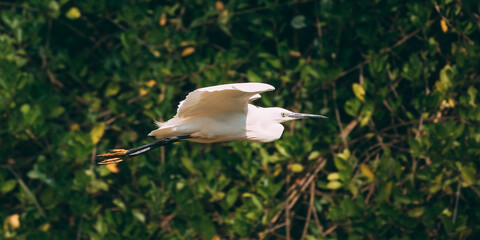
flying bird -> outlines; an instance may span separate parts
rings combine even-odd
[[[114,149],[107,153],[98,155],[99,164],[110,164],[119,162],[146,152],[158,147],[182,140],[204,143],[225,142],[230,141],[271,142],[281,138],[284,128],[281,123],[292,120],[306,118],[321,119],[327,117],[320,115],[295,113],[283,108],[273,107],[264,108],[249,104],[255,100],[261,98],[260,93],[275,90],[273,86],[263,83],[234,83],[201,88],[189,93],[185,99],[179,103],[176,116],[165,122],[156,122],[158,129],[151,131],[147,136],[157,137],[158,141],[128,150],[124,149]]]

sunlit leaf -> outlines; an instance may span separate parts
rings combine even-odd
[[[414,208],[408,211],[408,216],[415,218],[421,217],[424,213],[424,207],[416,207],[418,208]]]
[[[292,163],[294,164],[290,164],[289,167],[290,170],[295,173],[301,172],[305,169],[304,168],[301,164],[297,163]]]
[[[335,181],[340,179],[340,176],[338,172],[335,172],[328,174],[327,179],[330,181]]]
[[[186,47],[188,48],[184,48],[182,51],[181,56],[184,57],[188,56],[194,53],[195,52],[195,48],[193,47]]]
[[[159,19],[159,25],[161,26],[165,26],[167,21],[167,17],[165,12],[163,13],[162,13]]]
[[[113,96],[117,94],[119,92],[120,88],[119,84],[114,82],[110,82],[112,83],[109,83],[105,91],[105,96],[108,97]]]
[[[361,169],[362,174],[371,180],[375,179],[374,178],[374,174],[368,165],[364,163],[363,162],[360,166],[360,171]]]
[[[11,191],[15,188],[17,181],[15,179],[11,179],[6,181],[0,186],[0,192],[3,194],[7,193]]]
[[[342,187],[342,183],[338,181],[331,181],[327,183],[327,188],[330,189],[334,190],[339,188]]]
[[[217,11],[223,11],[225,8],[224,3],[221,1],[216,1],[215,3],[215,7]]]
[[[137,209],[133,209],[132,212],[133,216],[138,220],[143,223],[145,223],[146,218],[144,214]]]
[[[215,192],[211,198],[210,201],[213,202],[218,201],[224,199],[225,195],[225,193],[223,192]]]
[[[451,217],[452,213],[451,212],[448,208],[445,208],[442,212],[442,214],[448,217]]]
[[[81,17],[81,14],[80,10],[76,7],[71,7],[67,12],[66,14],[65,14],[67,18],[72,19],[72,20],[77,19]]]
[[[441,19],[440,22],[441,28],[444,33],[446,33],[448,31],[448,27],[446,21],[443,19]]]
[[[463,180],[469,184],[467,185],[472,185],[475,183],[476,179],[475,174],[476,176],[476,171],[474,168],[466,166],[461,166],[460,168],[460,172]]]
[[[364,97],[365,95],[365,91],[362,85],[361,85],[357,83],[353,83],[352,88],[355,95],[355,96],[363,102],[365,101]]]
[[[392,190],[393,184],[391,181],[387,183],[385,187],[385,197],[386,201],[390,203],[390,198]]]
[[[46,232],[50,230],[51,226],[51,225],[50,223],[46,223],[42,225],[39,227],[40,232],[41,231]]]
[[[342,153],[338,153],[337,156],[341,159],[347,161],[350,157],[350,151],[347,149],[345,149]]]
[[[478,91],[474,86],[470,86],[467,91],[469,98],[468,102],[470,106],[476,107],[476,103],[475,103]]]
[[[126,209],[126,205],[119,199],[113,199],[113,204],[120,208],[123,211],[127,210]]]
[[[156,85],[156,81],[153,79],[152,79],[148,81],[144,84],[148,87],[151,88],[155,86]]]
[[[105,123],[103,122],[99,122],[95,124],[90,132],[90,135],[92,143],[95,145],[99,142],[102,137],[104,133],[105,127]]]
[[[308,157],[308,160],[313,160],[318,158],[319,156],[320,158],[321,153],[318,151],[314,151],[310,153]]]
[[[142,97],[148,94],[148,91],[144,89],[139,89],[139,96]]]
[[[20,223],[19,214],[11,214],[13,215],[9,215],[4,221],[4,230],[8,230],[9,228],[13,229],[17,229],[20,228]]]
[[[452,73],[453,75],[453,70],[451,66],[450,65],[446,65],[440,72],[440,80],[435,83],[435,87],[439,92],[444,93],[448,91],[452,86],[451,79]]]
[[[112,173],[118,173],[119,171],[118,166],[117,168],[117,164],[108,164],[104,166]]]

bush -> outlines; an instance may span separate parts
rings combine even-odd
[[[0,219],[4,219],[1,238],[32,239],[275,239],[475,239],[480,238],[479,180],[480,106],[478,90],[480,86],[480,22],[478,1],[345,1],[183,1],[32,0],[0,2],[0,160]],[[226,83],[248,81],[270,83],[277,91],[264,94],[258,105],[283,107],[296,111],[328,115],[329,119],[320,121],[308,120],[289,123],[281,139],[267,144],[236,142],[217,144],[177,143],[117,165],[105,167],[96,165],[95,155],[116,147],[131,147],[151,142],[145,135],[155,127],[151,120],[165,120],[175,115],[176,107],[188,92],[200,87]]]

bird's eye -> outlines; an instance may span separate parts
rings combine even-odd
[[[285,113],[281,113],[282,118],[283,117],[286,117],[288,115]]]

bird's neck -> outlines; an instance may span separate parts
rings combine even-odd
[[[246,127],[248,140],[258,142],[269,142],[274,141],[280,138],[283,132],[284,128],[282,124],[274,118],[272,108],[264,108],[255,106],[250,104],[248,110]]]

